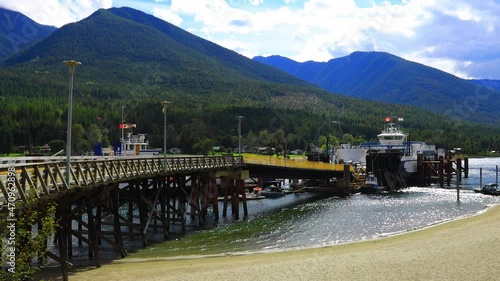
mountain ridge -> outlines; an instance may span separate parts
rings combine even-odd
[[[470,79],[472,80],[467,80],[469,81],[476,84],[487,87],[492,88],[498,90],[500,90],[500,80],[482,79]]]
[[[312,143],[316,143],[322,127],[338,140],[352,142],[354,134],[357,140],[376,138],[383,117],[389,114],[405,116],[407,128],[411,129],[413,137],[446,147],[458,147],[465,136],[473,138],[463,149],[483,149],[475,145],[485,139],[490,139],[488,147],[496,151],[500,140],[493,135],[497,130],[487,131],[467,122],[459,123],[447,116],[412,107],[364,100],[331,93],[274,67],[246,58],[234,52],[193,35],[150,15],[128,8],[100,9],[83,20],[63,26],[44,39],[5,60],[0,70],[0,108],[5,117],[0,126],[1,136],[0,151],[8,151],[12,144],[30,146],[35,144],[64,143],[68,69],[61,61],[72,59],[82,62],[75,72],[73,100],[74,104],[73,118],[75,126],[79,124],[80,144],[74,144],[82,152],[95,142],[94,133],[100,130],[110,137],[120,135],[117,124],[122,120],[120,114],[126,106],[126,121],[139,124],[140,132],[150,135],[151,144],[159,147],[163,142],[163,115],[160,110],[160,101],[170,101],[168,127],[169,143],[187,152],[204,153],[216,144],[225,147],[234,147],[236,116],[244,116],[243,131],[254,139],[258,136],[262,145],[268,145],[270,138],[283,138],[281,132],[287,132],[288,147],[304,149]],[[456,132],[445,134],[450,127],[457,128]],[[335,127],[328,120],[337,120]]]
[[[473,83],[437,69],[418,63],[409,61],[385,52],[354,52],[348,56],[334,59],[324,62],[310,62],[299,63],[289,59],[277,56],[269,57],[254,57],[254,60],[274,66],[290,74],[319,86],[329,91],[367,100],[373,100],[398,104],[404,104],[429,109],[435,112],[446,112],[450,115],[478,122],[485,122],[496,123],[496,117],[499,112],[500,103],[498,99],[500,92]],[[474,103],[472,106],[468,104],[471,99]]]
[[[41,40],[48,36],[58,28],[52,26],[42,25],[38,23],[21,13],[3,8],[0,7],[0,26],[3,26],[0,29],[0,60],[8,57]]]

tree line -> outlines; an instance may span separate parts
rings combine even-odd
[[[382,127],[385,111],[381,109],[365,114],[351,110],[329,114],[328,112],[317,113],[313,111],[261,105],[229,106],[223,103],[194,102],[195,96],[190,100],[194,103],[185,102],[176,103],[174,96],[167,115],[167,139],[168,147],[177,147],[186,153],[196,153],[209,154],[215,145],[228,151],[238,147],[238,116],[242,115],[242,143],[247,146],[270,146],[273,142],[283,144],[286,139],[287,149],[297,149],[306,150],[311,147],[325,147],[327,137],[331,145],[342,143],[357,143],[375,140]],[[102,142],[105,147],[110,145],[121,136],[119,125],[122,119],[122,113],[126,123],[133,123],[137,125],[133,132],[146,134],[152,147],[163,147],[163,116],[159,99],[155,97],[146,99],[124,100],[92,99],[77,97],[73,107],[72,148],[74,154],[82,154],[92,149],[97,142]],[[28,151],[31,147],[49,144],[53,149],[54,153],[65,147],[67,124],[67,106],[64,99],[2,96],[0,106],[3,117],[0,126],[0,153],[8,154],[16,150],[17,146],[25,146]],[[431,116],[406,112],[404,131],[410,134],[411,139],[424,141],[446,149],[461,147],[467,154],[484,154],[500,150],[500,136],[498,129],[465,122],[454,122],[436,115]]]

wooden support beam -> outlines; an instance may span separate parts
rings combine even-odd
[[[157,213],[156,207],[161,190],[161,188],[157,188],[155,196],[152,203],[148,202],[143,196],[143,201],[144,199],[145,203],[149,205],[150,209],[150,210],[149,214],[145,223],[144,229],[142,231],[145,235],[148,229],[152,216]]]
[[[446,184],[449,188],[451,184],[451,180],[452,174],[451,176],[452,170],[452,163],[451,158],[448,158],[445,164],[446,176]]]
[[[468,157],[465,157],[464,160],[464,178],[468,178],[469,176],[469,163],[468,159],[469,161]]]
[[[223,211],[222,216],[224,217],[228,216],[227,215],[228,197],[231,191],[231,187],[230,185],[229,178],[227,177],[221,177],[222,187],[224,188]]]
[[[65,209],[66,215],[66,225],[65,223],[67,238],[66,236],[67,241],[67,245],[68,255],[69,259],[72,259],[73,254],[72,235],[72,225],[71,206],[72,205],[71,203],[66,205],[66,211]]]
[[[192,220],[196,219],[195,218],[195,214],[198,218],[200,226],[202,223],[200,204],[199,199],[200,201],[200,183],[201,179],[193,177],[191,179],[191,191],[189,197],[190,215]]]
[[[99,243],[97,235],[97,230],[95,226],[95,221],[97,217],[98,216],[94,217],[93,212],[93,208],[89,203],[87,206],[87,222],[88,236],[90,241],[89,248],[89,256],[91,255],[90,248],[92,249],[92,255],[94,258],[97,269],[101,267],[101,263],[99,249]]]
[[[209,178],[206,176],[205,175],[200,191],[201,191],[200,195],[201,207],[201,217],[204,222],[206,219],[207,214],[208,210],[209,194]]]
[[[166,186],[166,182],[164,179],[162,182],[163,187],[161,189],[160,198],[161,218],[161,219],[163,226],[164,239],[166,240],[168,238],[169,228],[169,222],[167,218],[166,217],[166,205],[165,205],[167,198],[166,194],[167,192]]]
[[[216,179],[215,177],[210,177],[210,190],[209,197],[210,195],[210,200],[214,214],[214,220],[218,222],[219,218],[218,200],[217,200],[219,192],[217,184]]]
[[[146,215],[147,211],[144,202],[143,190],[139,184],[136,184],[137,203],[139,214],[141,229],[144,229],[146,224]],[[143,246],[147,246],[148,242],[147,241],[147,232],[141,232],[142,234]]]
[[[444,161],[443,156],[440,156],[439,159],[439,183],[441,188],[444,188],[444,172],[445,174]]]
[[[68,261],[67,254],[67,238],[66,240],[67,235],[66,230],[67,220],[66,211],[65,213],[66,206],[62,206],[60,204],[57,208],[59,215],[59,223],[60,227],[58,233],[58,239],[59,255],[61,267],[61,271],[63,279],[63,281],[68,281],[68,269],[66,265],[67,259]]]
[[[118,185],[117,183],[116,187],[111,190],[112,206],[113,212],[114,230],[114,234],[115,242],[119,247],[121,257],[124,258],[127,254],[123,243],[121,227],[120,221],[119,210],[120,205],[119,202],[119,196]]]
[[[462,160],[461,158],[457,158],[457,164],[456,162],[457,168],[457,183],[461,183],[462,171]]]
[[[243,179],[238,179],[236,185],[237,183],[238,192],[241,196],[243,205],[244,217],[247,217],[248,215],[247,201],[245,189],[245,184]],[[239,199],[239,196],[238,197]]]
[[[238,187],[236,181],[232,178],[230,178],[232,190],[231,188],[231,196],[232,210],[232,214],[235,218],[239,218],[239,200]]]
[[[424,179],[426,175],[426,169],[425,167],[423,154],[418,154],[417,157],[417,186],[421,187],[425,186]]]

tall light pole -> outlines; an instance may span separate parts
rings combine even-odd
[[[237,116],[238,122],[239,120],[238,125],[238,132],[239,144],[238,148],[239,147],[239,163],[240,165],[242,161],[241,157],[242,159],[241,148],[241,121],[243,118],[243,116]]]
[[[70,167],[71,152],[72,118],[72,106],[73,84],[73,79],[75,67],[81,65],[81,63],[73,60],[66,60],[62,62],[67,65],[69,68],[70,79],[69,80],[69,90],[68,107],[67,130],[67,134],[66,165],[66,169],[65,174],[66,178],[66,182],[69,187],[70,183],[70,173],[71,165]]]
[[[167,169],[167,162],[166,158],[167,148],[167,116],[168,104],[170,104],[171,103],[167,101],[163,101],[159,103],[162,105],[162,111],[164,115],[164,145],[163,149],[164,167],[164,171],[168,170]]]

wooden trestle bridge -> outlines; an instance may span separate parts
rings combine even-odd
[[[61,265],[63,279],[67,280],[73,254],[74,240],[80,247],[84,242],[88,247],[88,256],[94,260],[97,267],[101,267],[100,247],[102,240],[112,246],[122,258],[127,254],[123,240],[124,236],[131,237],[140,236],[144,245],[148,244],[148,230],[150,226],[161,229],[165,238],[169,235],[171,224],[178,224],[185,230],[187,216],[202,223],[207,219],[208,209],[212,207],[214,219],[219,219],[219,214],[217,198],[221,189],[224,197],[222,216],[226,216],[229,202],[233,216],[238,217],[241,199],[245,217],[247,214],[244,179],[269,170],[274,165],[276,174],[295,176],[315,175],[322,178],[344,176],[350,170],[333,168],[321,169],[311,172],[309,168],[295,168],[289,165],[284,167],[274,164],[264,167],[260,163],[246,164],[242,158],[230,156],[186,157],[74,157],[67,168],[63,158],[35,158],[29,163],[9,163],[0,165],[0,213],[8,213],[12,204],[21,201],[33,208],[43,210],[50,204],[56,203],[56,217],[58,226],[54,240],[58,252],[48,251],[46,255]],[[34,230],[41,226],[40,221],[26,227]],[[69,168],[69,182],[65,174]],[[38,263],[43,263],[44,258],[39,257]]]

